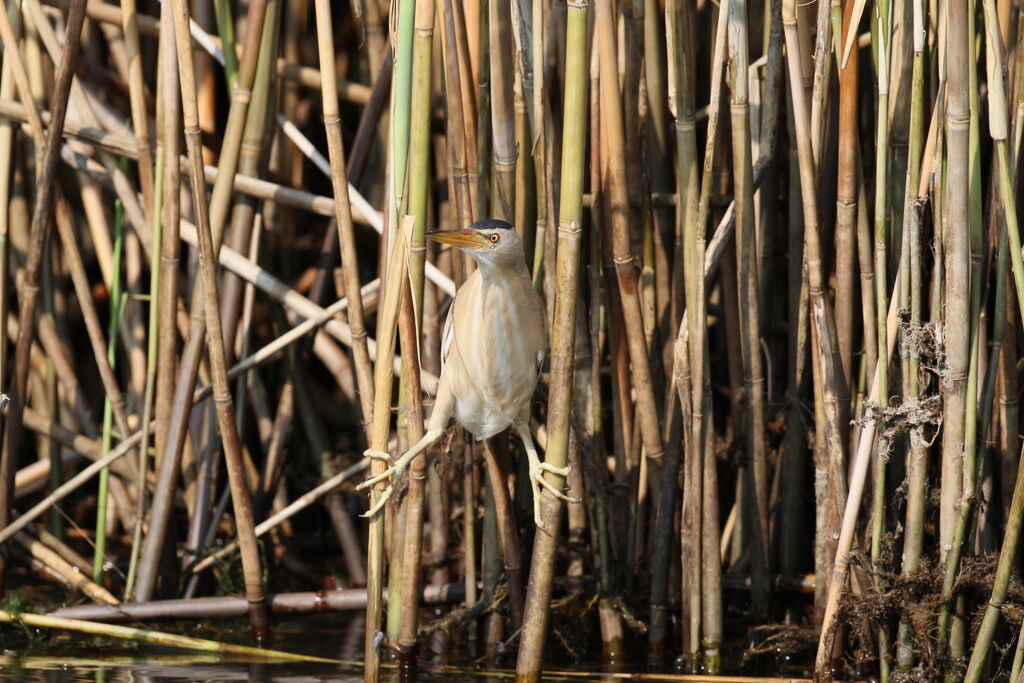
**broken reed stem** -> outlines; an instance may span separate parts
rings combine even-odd
[[[82,620],[27,613],[14,613],[0,609],[0,622],[21,624],[35,628],[56,629],[181,648],[191,650],[240,655],[259,659],[289,661],[316,662],[335,665],[335,660],[260,648],[243,646],[180,635],[111,624],[105,624]]]

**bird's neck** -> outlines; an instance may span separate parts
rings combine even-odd
[[[529,276],[524,263],[520,261],[514,260],[510,262],[494,262],[479,260],[477,263],[482,283],[487,286],[503,281],[508,281],[517,279],[524,276],[528,278]]]

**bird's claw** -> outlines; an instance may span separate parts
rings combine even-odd
[[[559,468],[547,462],[541,461],[538,466],[540,470],[564,477],[568,477],[573,467],[571,462],[565,467]]]
[[[568,475],[572,468],[571,464],[563,468],[559,468],[549,463],[542,462],[530,468],[530,477],[534,487],[534,513],[536,526],[541,530],[545,530],[540,511],[540,497],[542,490],[546,490],[556,498],[565,502],[574,504],[582,502],[582,498],[570,497],[551,483],[543,476],[543,472],[549,472],[563,477]]]
[[[366,518],[371,517],[381,510],[393,493],[395,485],[400,479],[406,466],[400,462],[395,463],[389,453],[368,449],[364,452],[364,456],[377,460],[382,460],[390,464],[388,468],[379,474],[371,476],[356,486],[357,491],[366,489],[384,481],[390,480],[388,486],[382,491],[366,513],[360,516]]]
[[[382,460],[387,462],[390,464],[392,460],[390,453],[383,451],[376,450],[367,448],[363,454],[366,457],[377,460]]]

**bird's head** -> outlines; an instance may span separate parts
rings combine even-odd
[[[516,259],[523,261],[524,257],[522,242],[512,225],[502,220],[489,219],[479,221],[464,229],[432,232],[426,235],[430,239],[457,247],[468,253],[479,263],[498,265],[514,263]]]

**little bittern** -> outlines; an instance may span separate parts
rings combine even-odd
[[[535,521],[541,529],[540,500],[541,486],[563,501],[575,502],[543,477],[545,471],[566,477],[570,468],[558,468],[540,461],[529,428],[530,406],[547,343],[542,303],[534,289],[525,262],[522,242],[511,224],[498,220],[482,220],[465,229],[430,233],[426,237],[461,248],[473,257],[478,267],[457,293],[448,313],[442,340],[442,367],[433,410],[424,437],[394,462],[388,453],[369,450],[364,455],[389,462],[389,469],[360,483],[359,489],[390,479],[389,484],[365,516],[375,514],[385,503],[410,462],[439,439],[452,416],[479,440],[491,438],[512,425],[526,446],[533,492]]]

